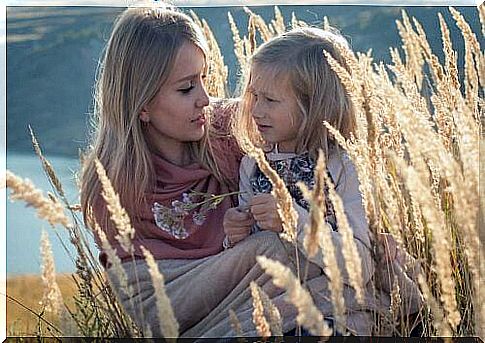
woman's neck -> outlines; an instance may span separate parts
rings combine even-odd
[[[162,158],[175,165],[180,166],[186,166],[193,163],[194,161],[193,155],[191,153],[187,143],[182,143],[178,145],[166,146],[160,146],[154,147],[155,151],[154,152]]]

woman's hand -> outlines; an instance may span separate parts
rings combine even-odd
[[[255,222],[251,214],[243,211],[237,208],[230,208],[225,212],[223,223],[224,231],[231,246],[237,243],[247,237],[250,233],[252,226]]]
[[[277,211],[277,204],[276,200],[272,194],[259,194],[252,197],[249,202],[250,206],[250,210],[256,222],[261,229],[276,232],[278,233],[283,231],[282,223],[279,215]]]

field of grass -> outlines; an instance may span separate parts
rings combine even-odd
[[[42,307],[40,303],[43,297],[44,289],[43,282],[40,275],[20,275],[7,278],[7,295],[15,300],[7,299],[7,335],[12,336],[35,335],[40,332],[46,335],[50,335],[49,326],[30,311],[23,307],[24,306],[38,314],[42,314]],[[58,274],[56,280],[59,286],[67,307],[73,308],[74,303],[73,297],[76,292],[76,285],[72,278],[72,274]],[[50,314],[44,314],[43,318],[59,328],[59,318]],[[23,306],[19,305],[16,301],[20,302]]]

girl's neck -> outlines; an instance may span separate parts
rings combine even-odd
[[[276,153],[295,153],[296,150],[294,146],[286,146],[282,144],[275,143],[273,151]]]

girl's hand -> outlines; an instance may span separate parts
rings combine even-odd
[[[250,213],[244,212],[237,208],[230,208],[225,213],[223,221],[224,231],[228,239],[231,246],[237,243],[245,238],[250,235],[251,228],[255,221]]]
[[[277,204],[276,200],[272,194],[259,194],[252,197],[249,202],[250,206],[250,210],[256,222],[261,229],[276,232],[278,233],[283,231],[282,223],[279,215],[277,211]]]

